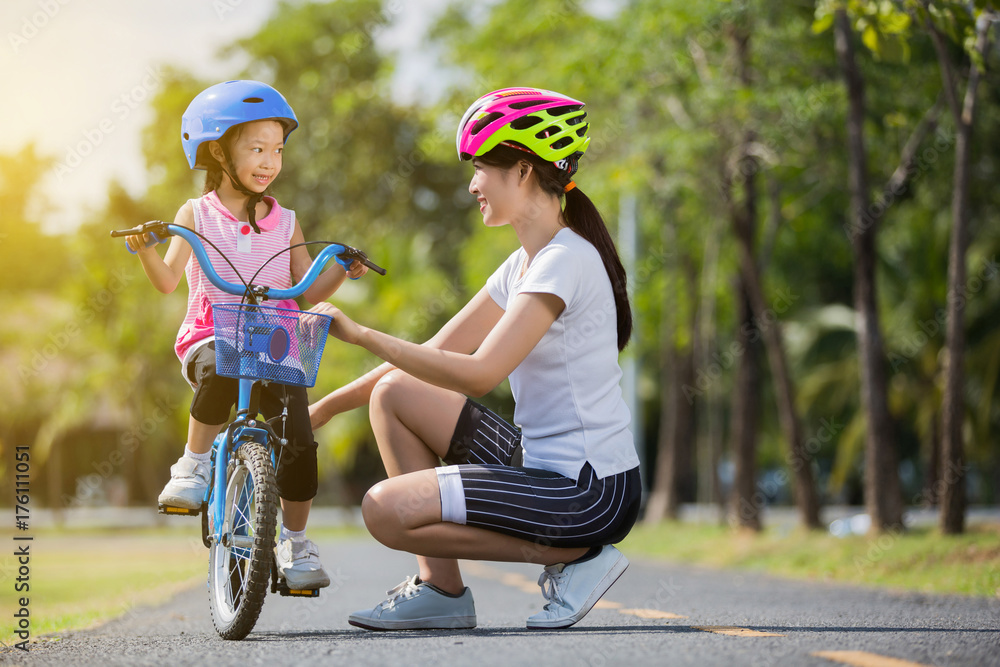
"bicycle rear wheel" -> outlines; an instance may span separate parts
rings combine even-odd
[[[227,476],[224,518],[221,541],[213,543],[210,550],[208,587],[213,622],[221,638],[236,640],[244,638],[253,628],[259,616],[266,595],[274,549],[277,506],[277,493],[274,473],[268,449],[259,443],[249,442],[239,447],[231,460]]]

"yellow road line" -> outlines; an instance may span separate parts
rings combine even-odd
[[[730,626],[693,626],[694,629],[723,635],[743,637],[784,637],[784,634],[757,631],[745,628]]]
[[[519,574],[508,573],[503,575],[500,579],[501,583],[513,587],[530,594],[537,594],[541,591],[536,581],[531,580],[524,576]]]
[[[625,609],[619,609],[619,613],[631,615],[646,619],[683,619],[689,617],[672,613],[654,609],[634,608],[629,608]]]
[[[536,594],[540,591],[537,582],[519,573],[511,573],[486,564],[480,561],[463,561],[462,569],[474,576],[485,579],[497,581],[503,584],[530,594]],[[602,599],[595,604],[594,609],[607,609],[618,610],[622,613],[648,619],[679,619],[688,617],[653,609],[621,609],[624,605],[620,603]]]
[[[811,653],[811,655],[854,667],[930,667],[921,663],[860,651],[823,651]],[[536,582],[521,574],[507,572],[478,561],[464,561],[461,567],[474,576],[497,581],[530,594],[538,593],[539,588]],[[599,600],[594,609],[616,609],[621,613],[645,619],[684,619],[689,617],[655,609],[635,608],[624,608],[621,603],[604,600]],[[759,631],[735,626],[692,626],[694,629],[723,635],[741,637],[785,637],[785,634]]]
[[[929,667],[925,664],[862,651],[823,651],[810,654],[812,655],[855,667]]]
[[[462,565],[462,569],[477,577],[490,580],[498,581],[504,584],[531,594],[539,593],[540,589],[536,581],[530,579],[522,574],[506,572],[498,568],[496,568],[478,561],[463,561]]]

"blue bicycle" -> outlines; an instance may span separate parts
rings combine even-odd
[[[160,513],[202,517],[202,541],[209,550],[208,588],[213,623],[221,638],[238,640],[247,636],[258,619],[270,583],[272,592],[287,596],[317,597],[320,591],[289,589],[274,563],[278,500],[275,452],[288,443],[283,434],[287,411],[265,422],[259,418],[260,389],[271,382],[313,387],[332,319],[320,314],[263,306],[267,299],[293,299],[305,293],[332,258],[348,265],[356,259],[383,276],[387,272],[370,261],[362,251],[339,243],[327,243],[299,283],[288,289],[272,289],[249,282],[235,284],[222,279],[212,265],[202,241],[219,250],[195,230],[155,220],[130,230],[111,231],[113,237],[150,234],[150,246],[177,234],[190,244],[209,281],[223,292],[243,297],[240,304],[214,304],[217,374],[240,379],[236,418],[213,441],[211,482],[200,510],[160,506]]]

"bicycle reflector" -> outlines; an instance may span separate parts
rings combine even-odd
[[[288,333],[282,326],[265,324],[252,323],[247,322],[244,331],[245,350],[257,353],[266,353],[273,363],[279,363],[287,356],[290,349],[290,337]]]

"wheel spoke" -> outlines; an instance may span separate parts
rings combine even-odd
[[[222,535],[223,539],[214,544],[210,559],[209,590],[215,624],[221,636],[227,639],[240,639],[250,631],[256,621],[265,597],[269,569],[271,565],[274,528],[277,510],[273,468],[266,446],[249,443],[236,452],[227,480]],[[270,532],[272,539],[261,539]]]

